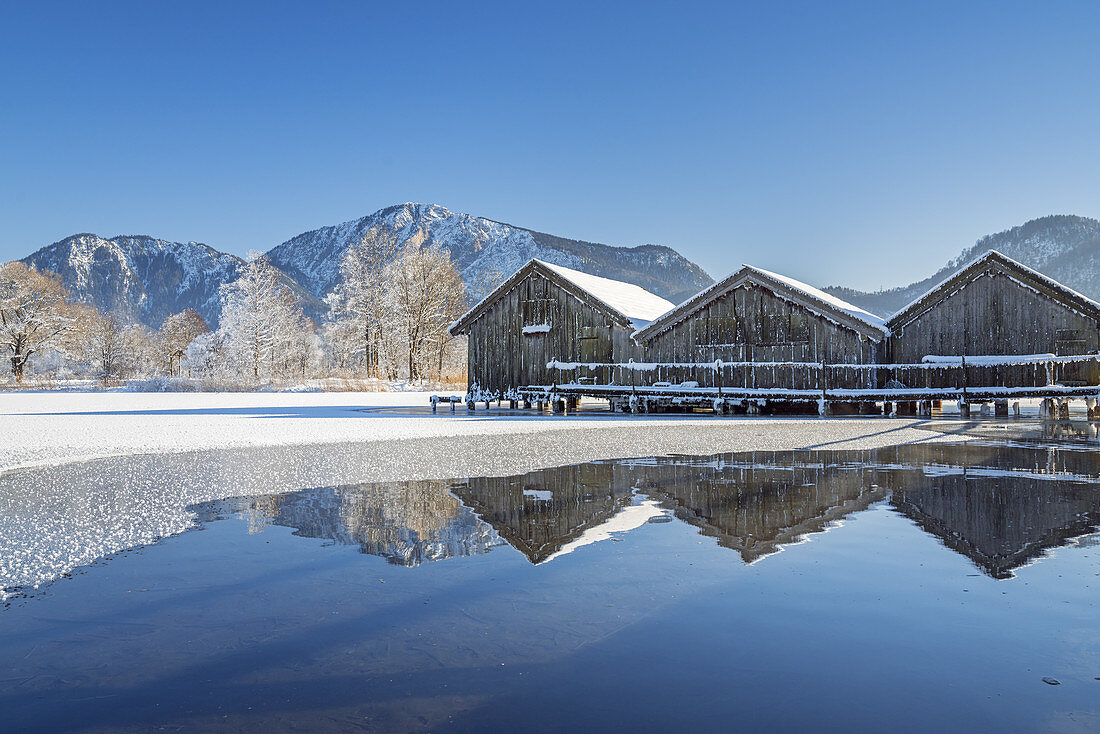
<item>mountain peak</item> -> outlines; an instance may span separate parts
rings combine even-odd
[[[498,276],[506,276],[531,259],[538,259],[602,276],[633,283],[672,301],[691,295],[712,282],[704,271],[671,249],[652,246],[624,248],[564,238],[469,214],[454,212],[437,204],[409,202],[384,208],[361,218],[303,233],[272,249],[268,254],[273,263],[296,279],[319,299],[332,290],[339,278],[339,264],[347,250],[373,228],[381,227],[395,233],[401,242],[418,232],[424,233],[427,242],[446,249],[477,298],[486,290],[483,286]]]

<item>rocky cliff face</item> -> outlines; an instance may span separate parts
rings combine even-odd
[[[72,236],[37,251],[23,260],[28,265],[58,273],[69,292],[77,300],[94,305],[102,311],[116,311],[129,320],[158,328],[168,315],[193,307],[212,327],[217,325],[220,311],[220,286],[236,279],[246,261],[236,256],[220,252],[204,244],[171,242],[141,235],[107,238],[85,233]],[[307,314],[317,317],[324,306],[288,277],[285,282],[299,297]]]
[[[105,311],[118,311],[127,318],[157,328],[168,315],[190,308],[196,309],[210,324],[215,324],[220,310],[219,286],[236,278],[244,262],[241,258],[220,252],[200,243],[176,243],[145,236],[120,236],[109,239],[86,233],[72,236],[37,251],[23,260],[26,264],[58,273],[73,297]]]

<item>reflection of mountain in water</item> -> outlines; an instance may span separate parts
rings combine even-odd
[[[195,508],[204,522],[231,514],[247,514],[251,532],[261,532],[264,526],[271,524],[293,528],[297,536],[331,540],[344,545],[357,545],[362,553],[385,557],[392,563],[413,567],[424,562],[483,553],[502,542],[492,529],[448,492],[448,483],[441,481],[411,481],[314,489],[277,495],[233,499],[209,503]]]

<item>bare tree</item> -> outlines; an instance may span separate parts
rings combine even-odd
[[[162,364],[160,351],[161,346],[159,334],[143,324],[135,323],[126,327],[123,332],[124,364],[121,370],[131,377],[141,377],[150,376],[159,372]]]
[[[339,341],[338,352],[360,356],[365,371],[368,375],[379,376],[384,351],[385,325],[387,314],[385,268],[398,255],[399,247],[396,233],[377,226],[365,233],[361,240],[348,250],[340,265],[341,281],[326,299],[334,326],[325,331],[331,342]],[[424,236],[421,232],[412,238],[422,241]]]
[[[94,312],[84,331],[88,358],[104,386],[120,378],[124,363],[126,342],[124,336],[125,324],[115,311],[105,314]]]
[[[159,349],[162,359],[166,361],[169,376],[175,376],[181,361],[189,345],[200,335],[209,331],[209,327],[205,319],[193,309],[188,308],[179,313],[168,316],[164,321],[159,331]]]
[[[16,261],[0,266],[0,344],[6,346],[10,357],[12,374],[18,382],[22,382],[27,361],[34,354],[57,343],[73,322],[67,294],[56,274],[31,268],[23,263]]]
[[[438,247],[424,247],[421,242],[409,240],[398,257],[386,269],[385,274],[389,292],[389,301],[406,350],[409,379],[424,379],[426,366],[438,364],[438,372],[442,372],[442,356],[446,346],[446,330],[454,320],[460,316],[468,299],[461,277],[451,260],[448,252]]]
[[[312,322],[304,316],[297,299],[281,279],[279,271],[262,255],[250,262],[242,271],[240,279],[222,287],[222,307],[220,332],[230,367],[242,377],[258,382],[291,374],[300,371],[291,368],[302,364],[301,353],[307,340],[304,334],[312,331]]]

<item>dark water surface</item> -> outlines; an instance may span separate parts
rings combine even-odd
[[[13,588],[0,616],[0,731],[120,730],[338,731],[352,729],[459,731],[1100,731],[1100,453],[1094,440],[988,440],[853,452],[752,453],[607,461],[499,478],[328,487],[195,504],[195,529],[103,560],[36,590]],[[113,492],[123,495],[143,478],[116,478]]]

